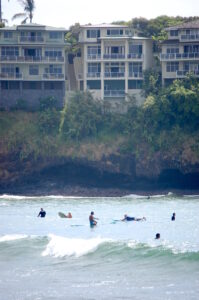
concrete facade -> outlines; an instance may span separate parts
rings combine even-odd
[[[65,57],[65,47],[66,49],[65,36],[66,30],[62,28],[57,28],[34,24],[27,24],[11,27],[5,27],[0,29],[0,107],[10,108],[15,105],[18,100],[24,100],[31,107],[35,107],[39,104],[39,99],[53,96],[57,99],[59,107],[63,106],[65,100],[66,86]]]
[[[131,30],[127,26],[104,24],[99,25],[95,25],[82,26],[79,36],[79,43],[81,50],[81,57],[76,57],[74,60],[74,68],[78,89],[83,91],[90,90],[97,99],[111,100],[124,99],[127,95],[133,95],[136,97],[138,104],[141,104],[144,100],[141,94],[143,77],[143,71],[152,67],[153,63],[152,39],[132,36]]]
[[[168,28],[166,30],[168,33],[168,39],[162,43],[161,47],[162,51],[160,55],[160,58],[162,70],[162,78],[163,84],[167,84],[171,83],[175,79],[180,79],[185,78],[187,74],[192,73],[194,76],[199,78],[199,21],[195,21],[193,22],[185,23],[181,25]]]

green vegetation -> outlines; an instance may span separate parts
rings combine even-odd
[[[30,22],[31,23],[32,23],[33,15],[35,8],[35,1],[33,0],[18,0],[18,1],[21,5],[23,8],[24,12],[15,14],[12,19],[13,20],[15,20],[19,18],[24,18],[21,23],[23,24],[27,24],[26,23],[29,18]]]
[[[18,109],[10,112],[0,112],[0,135],[1,151],[4,155],[13,154],[23,161],[28,159],[32,160],[65,157],[85,157],[88,159],[98,159],[103,156],[115,152],[122,154],[127,154],[134,155],[139,159],[149,159],[158,153],[162,155],[171,156],[179,155],[178,159],[187,160],[199,160],[199,82],[194,78],[191,75],[185,79],[180,81],[176,81],[168,87],[164,88],[160,88],[158,74],[152,72],[146,74],[145,79],[146,83],[144,92],[146,96],[146,100],[143,106],[136,106],[134,99],[130,98],[121,104],[127,106],[127,113],[112,112],[106,107],[105,102],[95,101],[90,93],[77,92],[72,95],[69,101],[61,112],[56,107],[56,102],[54,98],[43,99],[40,103],[40,110],[36,112],[25,112]],[[146,85],[148,81],[152,82],[151,85]]]

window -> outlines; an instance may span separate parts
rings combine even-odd
[[[9,89],[12,90],[19,90],[20,88],[20,82],[14,81],[10,81],[9,84]]]
[[[1,56],[19,56],[19,48],[17,47],[2,47],[1,50]]]
[[[61,90],[63,89],[63,85],[62,82],[44,82],[44,89],[47,90]]]
[[[129,44],[129,53],[131,54],[135,53],[136,54],[142,54],[142,45],[140,44]]]
[[[87,54],[90,55],[100,55],[101,53],[101,46],[88,46],[87,50]]]
[[[99,63],[88,63],[88,73],[100,73],[101,71],[101,64]]]
[[[167,62],[166,69],[167,72],[175,72],[179,70],[179,62]]]
[[[57,48],[49,48],[45,49],[45,56],[48,57],[53,57],[51,58],[56,57],[62,57],[62,50],[59,48],[55,49]]]
[[[100,30],[98,29],[90,29],[92,30],[87,30],[87,38],[99,38],[100,36]]]
[[[45,73],[50,74],[62,74],[62,67],[58,65],[50,65],[49,67],[45,68]]]
[[[25,90],[41,90],[41,82],[35,81],[28,81],[26,82],[22,82],[22,88]]]
[[[52,31],[53,32],[49,32],[49,38],[52,39],[61,39],[62,37],[62,32]]]
[[[142,89],[142,80],[129,80],[128,83],[128,89]]]
[[[123,30],[121,29],[108,29],[107,32],[107,36],[119,36],[123,35]]]
[[[141,73],[142,73],[142,63],[138,62],[137,63],[135,62],[133,63],[129,63],[129,74],[136,73],[134,74],[138,73],[136,74]]]
[[[184,46],[184,52],[187,53],[199,53],[199,45],[188,45]]]
[[[101,81],[99,80],[88,80],[87,83],[87,88],[91,90],[100,90],[101,88]]]
[[[170,32],[170,36],[174,37],[177,36],[178,36],[178,30],[171,30]]]
[[[179,53],[179,48],[175,48],[171,47],[173,48],[167,48],[167,54],[174,54]]]
[[[12,65],[2,65],[1,70],[2,73],[5,74],[10,74],[10,75],[15,73],[15,69],[16,70],[14,66]]]
[[[4,34],[4,38],[7,39],[12,39],[13,35],[13,32],[7,31],[5,31]]]
[[[34,65],[30,65],[29,68],[29,75],[38,75],[39,73],[39,67]]]

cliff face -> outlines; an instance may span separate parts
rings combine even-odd
[[[135,190],[171,189],[173,188],[186,189],[199,189],[199,161],[191,149],[185,147],[183,151],[174,153],[170,152],[166,153],[157,152],[150,156],[146,148],[140,149],[139,158],[129,154],[122,154],[117,151],[111,153],[98,155],[98,157],[93,157],[90,152],[88,155],[83,154],[79,157],[74,157],[70,154],[62,157],[54,155],[50,158],[38,157],[36,161],[30,157],[25,160],[21,161],[16,153],[12,153],[7,156],[1,153],[0,158],[0,192],[3,193],[15,190],[28,191],[30,185],[32,189],[41,189],[45,186],[50,194],[51,187],[56,187],[56,191],[63,190],[65,186],[72,186],[77,185],[89,188],[93,187],[102,188],[113,188]]]

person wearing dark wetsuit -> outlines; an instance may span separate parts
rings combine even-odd
[[[175,218],[176,214],[174,212],[171,218],[171,221],[175,221]]]
[[[141,218],[129,217],[129,216],[125,214],[123,219],[121,220],[124,221],[139,221],[146,220],[146,218],[145,217]]]
[[[46,215],[46,213],[43,209],[42,207],[38,215],[38,217],[44,218]]]
[[[89,217],[90,227],[93,227],[97,225],[97,221],[95,220],[98,218],[94,218],[94,212],[92,211]]]

